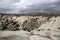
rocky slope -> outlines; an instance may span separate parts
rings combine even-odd
[[[60,40],[60,16],[52,15],[48,16],[50,15],[46,16],[48,15],[43,16],[45,15],[35,16],[23,16],[19,15],[21,16],[13,15],[0,15],[0,40]]]

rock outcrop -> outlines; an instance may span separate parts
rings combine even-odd
[[[43,16],[45,15],[37,16],[22,16],[8,15],[1,15],[0,18],[0,40],[60,40],[60,16],[53,16],[55,15],[51,16]]]

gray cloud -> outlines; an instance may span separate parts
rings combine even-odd
[[[60,13],[60,0],[7,0],[3,1],[5,0],[0,0],[0,12],[7,13],[34,13],[41,12],[54,13]]]

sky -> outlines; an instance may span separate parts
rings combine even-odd
[[[0,13],[60,13],[60,0],[0,0]]]

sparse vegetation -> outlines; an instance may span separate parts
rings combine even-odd
[[[18,30],[17,26],[18,28],[19,26],[18,22],[13,20],[12,17],[7,15],[8,16],[4,15],[6,16],[1,15],[0,18],[0,30]]]
[[[31,30],[38,29],[40,27],[40,25],[44,24],[45,22],[49,21],[50,22],[50,20],[49,20],[50,18],[55,17],[56,19],[57,15],[54,14],[39,14],[39,15],[37,14],[36,15],[25,15],[25,14],[24,15],[17,15],[17,14],[16,15],[13,15],[13,14],[12,15],[9,15],[9,14],[0,14],[0,30],[10,30],[10,31],[16,31],[16,30],[20,30],[21,29],[26,31],[31,31]],[[27,19],[26,20],[23,20],[23,22],[21,23],[22,20],[21,19],[24,19],[24,18],[22,18],[20,19],[20,16],[24,16],[24,17],[27,17]],[[18,17],[13,19],[14,16],[17,17]],[[59,27],[58,29],[60,29]],[[41,15],[39,16],[39,15]],[[30,17],[32,17],[30,18]],[[59,16],[59,15],[58,16]],[[41,17],[41,18],[40,18]],[[17,20],[17,21],[16,20]],[[19,21],[20,20],[20,21]],[[21,28],[20,27],[21,27]]]
[[[39,24],[38,23],[37,19],[33,18],[32,18],[30,19],[29,19],[23,22],[22,27],[23,25],[23,30],[30,31],[36,29],[41,25]]]

